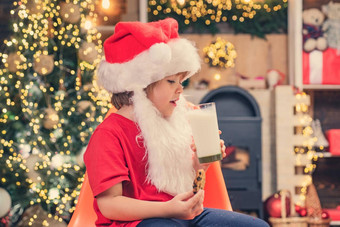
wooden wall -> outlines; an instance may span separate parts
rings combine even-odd
[[[235,75],[240,74],[247,77],[252,78],[260,76],[265,76],[268,69],[276,69],[287,75],[286,76],[285,84],[287,81],[288,64],[287,49],[287,34],[275,34],[267,35],[267,40],[251,36],[247,34],[240,34],[236,35],[232,34],[218,34],[214,36],[209,34],[182,34],[181,36],[186,38],[195,42],[202,58],[202,67],[200,72],[190,80],[193,82],[203,79],[210,80],[210,90],[225,85],[236,85],[238,77]],[[235,47],[237,53],[236,64],[234,68],[226,69],[214,68],[203,62],[203,48],[215,40],[218,36],[232,43]],[[221,74],[221,78],[218,82],[213,78],[216,73]]]
[[[317,8],[321,9],[321,5],[329,4],[330,0],[303,0],[303,9],[316,8]],[[340,2],[340,0],[333,0],[333,2]]]

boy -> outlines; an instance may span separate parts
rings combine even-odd
[[[201,190],[193,195],[192,186],[196,170],[201,167],[191,147],[192,142],[190,129],[185,115],[186,103],[181,94],[183,90],[181,83],[200,69],[200,62],[197,51],[191,43],[187,40],[178,37],[178,23],[173,19],[167,19],[151,23],[129,22],[118,23],[115,28],[115,34],[107,39],[104,44],[105,59],[99,67],[98,74],[99,83],[109,91],[113,93],[112,102],[118,110],[115,114],[112,114],[99,125],[92,136],[84,157],[91,187],[95,198],[94,207],[98,217],[96,226],[269,226],[264,222],[255,218],[237,213],[214,209],[203,209],[204,192]]]

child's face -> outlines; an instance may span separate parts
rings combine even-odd
[[[155,84],[151,89],[147,91],[147,96],[164,117],[167,118],[171,116],[176,106],[176,101],[180,100],[179,99],[180,94],[183,92],[182,81],[186,74],[187,73],[180,73],[168,76],[161,80],[155,83]]]

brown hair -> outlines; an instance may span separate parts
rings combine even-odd
[[[128,106],[132,104],[131,98],[133,95],[133,91],[129,91],[131,92],[125,92],[113,94],[111,98],[111,102],[118,111],[122,106],[126,105]]]
[[[132,101],[131,98],[133,95],[134,94],[133,91],[128,91],[130,92],[125,92],[113,94],[112,93],[111,102],[118,111],[122,106],[126,105],[127,106],[132,105]],[[145,88],[144,90],[146,93],[147,94],[152,91],[152,90],[157,83],[159,81],[155,81],[157,82],[152,83]]]

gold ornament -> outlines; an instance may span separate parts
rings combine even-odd
[[[95,115],[95,108],[93,104],[92,103],[92,102],[85,100],[78,102],[77,107],[77,111],[81,114],[87,113],[86,112],[87,110],[90,114],[90,117],[94,117]]]
[[[18,53],[10,53],[7,58],[7,67],[9,71],[13,73],[17,71],[20,64],[24,61],[24,57],[21,55],[16,54]]]
[[[59,118],[58,113],[52,108],[50,107],[45,110],[45,116],[43,120],[43,127],[47,129],[53,129],[59,122]]]
[[[82,86],[82,87],[85,92],[89,92],[87,93],[91,96],[89,97],[96,98],[98,97],[98,89],[96,89],[96,88],[92,83],[88,83]],[[102,90],[104,90],[103,88]]]
[[[210,66],[215,67],[227,68],[234,67],[235,65],[234,61],[237,56],[236,51],[233,44],[219,37],[218,37],[215,42],[212,43],[208,46],[203,49],[203,51],[205,54],[205,59],[204,57],[205,62],[210,64]]]
[[[42,208],[40,204],[35,204],[35,205],[28,207],[22,215],[20,220],[16,226],[18,227],[37,226],[44,226],[63,227],[67,227],[67,224],[63,221],[59,222],[61,221],[55,219],[51,216]]]
[[[92,83],[88,83],[83,85],[83,90],[87,92],[91,91],[94,87]]]
[[[77,23],[80,19],[81,18],[80,9],[78,5],[71,3],[66,3],[62,2],[60,5],[60,14],[63,20],[64,21],[68,23],[73,23],[71,24]]]
[[[25,166],[26,164],[26,166],[29,171],[27,174],[28,177],[35,183],[37,183],[41,181],[40,175],[39,174],[35,169],[36,163],[42,162],[43,161],[41,157],[37,154],[31,154],[26,160]]]
[[[24,1],[24,2],[26,6],[27,11],[28,10],[30,14],[43,14],[44,10],[44,8],[43,1],[41,0],[28,0]]]
[[[43,76],[49,74],[53,71],[54,67],[54,56],[52,55],[41,55],[35,58],[33,67],[34,69],[38,74]]]
[[[86,61],[90,63],[93,63],[98,57],[98,52],[96,48],[96,46],[92,41],[91,43],[87,42],[83,42],[81,45],[80,49],[79,47],[78,55],[80,60]]]

